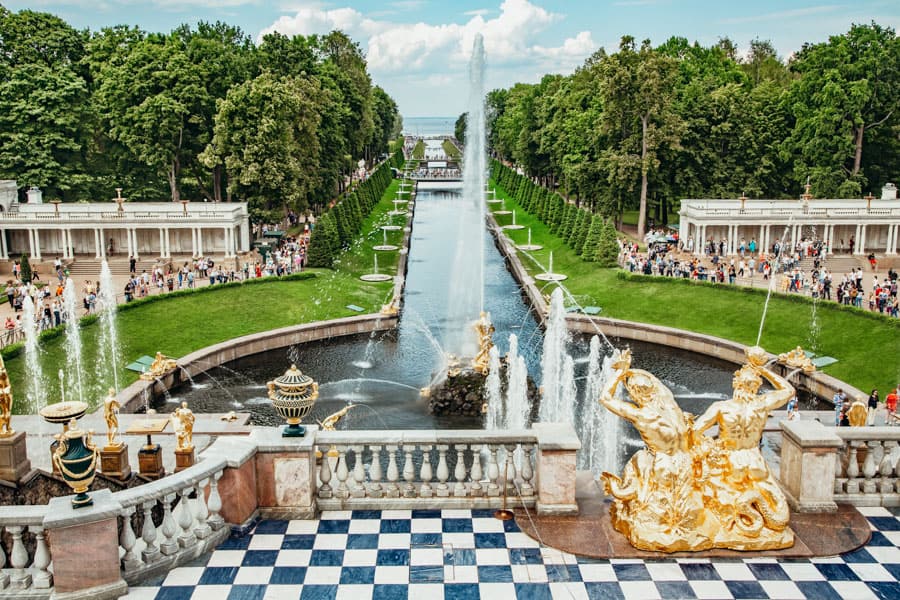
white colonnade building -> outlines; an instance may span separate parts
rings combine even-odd
[[[900,202],[897,198],[897,188],[891,183],[883,189],[881,199],[870,196],[860,199],[814,199],[807,192],[800,200],[730,199],[685,199],[681,201],[680,220],[680,238],[686,246],[691,241],[694,254],[702,256],[706,253],[706,242],[726,240],[726,254],[737,254],[741,239],[748,245],[754,239],[759,251],[769,251],[777,240],[783,240],[788,247],[793,247],[803,239],[817,239],[826,242],[829,254],[839,251],[849,251],[851,238],[854,242],[853,254],[865,255],[871,252],[888,255],[896,255],[900,246]]]
[[[110,256],[140,258],[147,255],[168,258],[177,255],[203,256],[216,254],[229,258],[250,250],[250,230],[247,203],[167,202],[108,202],[42,203],[40,190],[33,188],[28,191],[28,203],[18,203],[15,181],[0,181],[0,260],[13,259],[24,253],[37,260],[55,258],[72,259],[79,255],[102,259]]]

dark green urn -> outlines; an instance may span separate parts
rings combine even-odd
[[[59,444],[53,455],[53,461],[63,478],[76,494],[72,501],[73,507],[78,508],[94,504],[87,492],[96,475],[96,465],[99,454],[99,450],[92,442],[90,433],[79,429],[76,421],[72,418],[68,430],[59,437]]]

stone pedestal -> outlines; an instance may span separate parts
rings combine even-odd
[[[120,573],[118,526],[118,516],[122,509],[121,505],[114,500],[109,490],[98,490],[92,493],[94,504],[87,508],[73,509],[69,497],[54,498],[50,500],[48,515],[43,524],[48,533],[53,561],[54,598],[90,598],[99,600],[118,597],[127,593],[127,586]]]
[[[791,508],[798,512],[837,512],[837,507],[833,497],[835,474],[835,454],[843,445],[841,438],[817,421],[786,421],[781,424],[783,430],[780,467],[780,482]]]
[[[538,450],[535,468],[537,485],[537,514],[578,514],[579,508],[576,499],[576,454],[582,445],[571,425],[551,423],[534,423],[533,428],[538,438]]]
[[[101,471],[105,476],[123,480],[129,479],[131,472],[128,453],[128,448],[126,443],[122,442],[117,446],[106,446],[100,451]]]
[[[175,449],[175,456],[176,460],[175,473],[179,472],[194,465],[196,461],[194,446],[187,449]]]
[[[138,452],[139,468],[139,474],[152,479],[158,479],[165,476],[165,470],[163,464],[162,452],[159,444],[144,445]]]
[[[27,455],[26,434],[23,432],[18,432],[8,437],[0,437],[0,479],[12,482],[17,482],[21,480],[23,476],[31,471],[31,464]]]

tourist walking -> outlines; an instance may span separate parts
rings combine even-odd
[[[879,400],[878,393],[877,389],[873,388],[871,393],[868,399],[868,418],[867,422],[868,426],[874,426],[875,418],[875,414],[878,407]]]
[[[833,400],[835,411],[835,425],[836,427],[840,425],[841,418],[843,406],[846,400],[846,396],[843,391],[839,389],[837,393],[834,395]]]
[[[885,409],[886,407],[885,421],[887,426],[893,426],[896,419],[895,416],[898,399],[898,389],[894,388],[885,398]]]

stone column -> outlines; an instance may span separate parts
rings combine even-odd
[[[582,446],[571,424],[549,423],[536,423],[531,427],[538,437],[538,450],[535,468],[537,487],[537,514],[577,514],[579,510],[575,497],[576,487],[576,453]]]
[[[95,258],[99,260],[101,257],[101,248],[103,243],[98,229],[93,229],[94,235],[95,247],[96,251],[95,254]]]
[[[8,260],[8,250],[6,238],[7,238],[7,230],[0,230],[0,259]]]
[[[780,466],[780,481],[791,508],[798,512],[837,512],[837,506],[833,498],[836,453],[843,445],[841,438],[818,421],[799,420],[797,421],[784,421],[780,424],[783,430]]]
[[[897,243],[898,233],[900,233],[900,225],[895,224],[890,226],[889,231],[889,238],[886,253],[892,255],[897,254]]]
[[[198,256],[203,256],[203,252],[202,231],[202,227],[197,227],[197,242]]]
[[[288,519],[310,519],[315,517],[317,506],[317,472],[314,446],[318,425],[306,425],[306,435],[301,438],[281,438],[280,428],[256,428],[248,438],[256,448],[255,467],[257,485],[255,489],[260,512],[265,518]],[[326,455],[321,460],[329,460]]]
[[[107,257],[106,252],[106,244],[105,235],[106,235],[105,231],[102,227],[98,229],[100,245],[99,247],[100,249],[100,258],[104,259]]]
[[[857,246],[859,250],[858,254],[864,255],[867,242],[867,224],[860,224],[860,236],[857,241],[858,242]]]
[[[226,258],[232,257],[231,247],[230,228],[226,226],[223,228],[224,250],[224,254]]]
[[[101,600],[109,598],[117,598],[127,593],[127,585],[120,575],[118,516],[123,509],[107,489],[91,492],[94,505],[75,510],[71,504],[71,496],[52,498],[43,525],[48,534],[53,564],[54,598],[89,598]]]
[[[707,227],[705,224],[700,227],[700,236],[701,240],[700,249],[700,253],[701,257],[706,255],[706,235]]]
[[[860,251],[861,245],[861,225],[857,223],[854,238],[855,242],[854,253],[852,254],[857,255],[862,254],[861,249]]]
[[[36,260],[41,260],[40,235],[40,229],[33,229],[34,241],[34,249],[33,258],[38,259]]]
[[[192,237],[192,256],[198,256],[197,249],[197,231],[196,227],[191,229]]]
[[[246,252],[250,250],[250,233],[249,220],[245,217],[241,222],[240,226],[241,230],[240,237],[240,249],[242,252]]]

